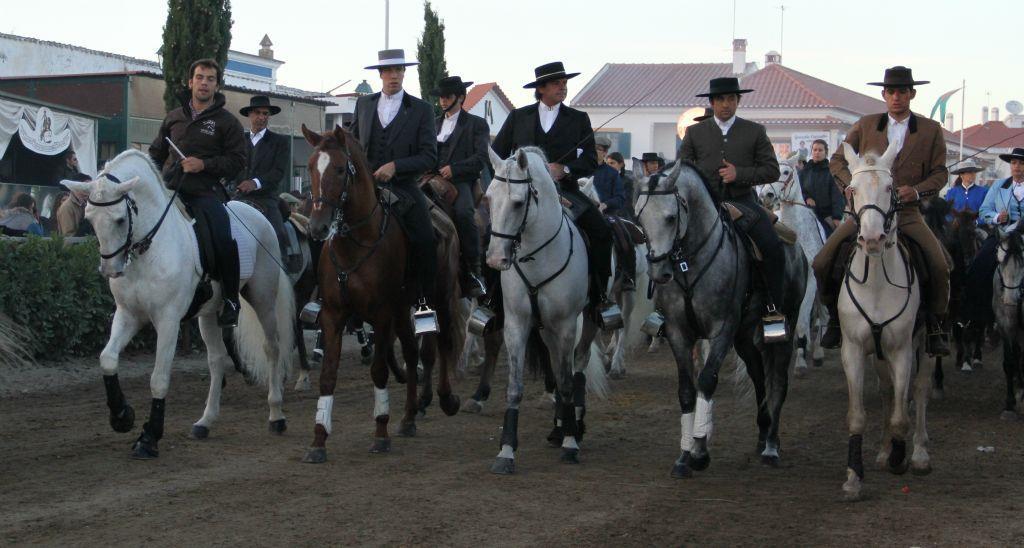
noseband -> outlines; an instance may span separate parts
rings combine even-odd
[[[178,193],[177,187],[156,224],[146,235],[137,242],[133,242],[133,216],[138,214],[138,208],[136,202],[127,192],[121,195],[118,199],[106,202],[97,202],[87,198],[88,203],[96,207],[110,207],[125,201],[128,223],[128,229],[125,241],[120,247],[110,253],[100,252],[101,259],[107,260],[122,254],[127,262],[135,255],[143,255],[151,245],[152,241],[163,222]],[[111,173],[101,174],[111,181],[118,184],[123,183]]]

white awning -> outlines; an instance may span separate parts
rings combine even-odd
[[[35,153],[51,156],[62,154],[69,146],[76,152],[81,172],[92,175],[96,174],[97,145],[95,120],[87,117],[53,110],[44,106],[39,106],[0,96],[0,158],[5,154],[14,134],[18,134],[24,146]]]

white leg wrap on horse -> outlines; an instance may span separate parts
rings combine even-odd
[[[681,428],[680,445],[681,451],[691,451],[693,446],[694,426],[694,419],[695,413],[691,412],[692,413],[685,413],[681,415]]]
[[[584,407],[579,406],[575,406],[575,416],[577,421],[581,420],[584,412]]]
[[[514,458],[514,451],[510,445],[503,444],[497,458],[507,458],[511,459]]]
[[[330,434],[332,429],[331,422],[331,415],[334,397],[332,396],[321,396],[317,403],[317,410],[315,423],[323,426],[328,434]]]
[[[575,437],[573,436],[569,436],[564,438],[562,448],[571,449],[579,449],[579,447]]]
[[[374,399],[375,401],[373,414],[374,418],[386,415],[389,415],[389,393],[386,388],[382,389],[374,387]]]
[[[710,441],[713,428],[713,419],[712,415],[713,409],[713,400],[708,400],[704,398],[703,394],[698,393],[695,414],[695,418],[693,436],[699,438],[706,438]]]

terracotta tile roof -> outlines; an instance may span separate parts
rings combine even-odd
[[[825,116],[820,118],[789,118],[783,119],[756,117],[747,119],[763,125],[807,125],[824,126],[831,125],[845,127],[849,127],[849,123],[837,118],[829,116]]]
[[[709,79],[731,75],[733,65],[722,63],[688,64],[606,64],[573,100],[573,106],[594,107],[628,107],[651,90],[656,89],[637,106],[658,107],[703,106],[707,100],[694,96],[706,90]],[[740,78],[741,87],[755,89],[754,93],[744,96],[743,107],[772,108],[838,108],[860,115],[885,111],[884,102],[802,73],[779,64],[771,64]]]
[[[495,94],[508,110],[510,112],[515,109],[513,104],[503,92],[499,86],[493,82],[474,85],[468,92],[463,107],[468,110],[474,107],[488,92],[493,90]]]
[[[988,147],[1003,148],[1024,147],[1024,129],[1018,128],[1010,128],[1000,121],[991,121],[984,124],[979,124],[968,127],[964,130],[964,144],[976,148],[984,148]],[[952,138],[958,141],[961,132],[954,132]]]
[[[714,78],[732,75],[732,63],[616,64],[608,63],[582,89],[571,101],[572,107],[627,107],[639,101],[638,107],[672,107],[705,106],[707,99],[694,97],[707,89],[708,82]],[[757,66],[748,62],[748,70],[752,70]]]

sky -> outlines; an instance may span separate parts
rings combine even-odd
[[[782,65],[862,93],[877,95],[880,90],[865,83],[881,80],[885,68],[895,65],[911,66],[916,79],[933,82],[920,88],[913,109],[928,116],[937,97],[966,83],[966,126],[980,122],[982,106],[998,106],[1004,115],[1007,100],[1024,100],[1024,75],[1011,69],[1020,43],[1008,24],[1019,18],[1019,1],[896,0],[820,1],[802,0],[735,0],[736,14],[728,1],[642,0],[620,1],[592,0],[432,0],[432,5],[444,21],[448,72],[476,82],[496,81],[518,107],[532,102],[532,94],[521,86],[532,80],[534,67],[560,59],[569,71],[583,74],[570,82],[569,99],[606,63],[732,62],[732,37],[747,38],[747,59],[762,67],[768,50],[782,51]],[[364,78],[378,91],[381,85],[376,72],[362,69],[376,60],[377,50],[384,49],[385,0],[233,0],[232,49],[255,54],[265,33],[272,39],[276,58],[286,62],[278,71],[278,83],[313,91],[325,91],[349,81],[337,91],[350,91]],[[167,4],[165,0],[50,0],[31,2],[0,0],[0,32],[54,41],[153,60],[160,45]],[[390,48],[403,48],[413,57],[423,26],[423,0],[390,0]],[[420,94],[415,70],[407,72],[405,89]],[[960,93],[948,105],[960,126]]]

